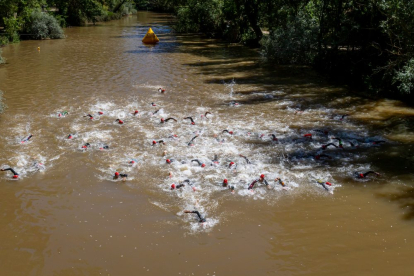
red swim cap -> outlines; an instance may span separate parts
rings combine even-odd
[[[172,136],[177,137],[179,136],[175,134]]]
[[[229,131],[229,134],[233,135],[233,131]]]
[[[170,159],[166,159],[166,163],[170,164],[171,162],[171,160]]]
[[[162,89],[161,91],[162,93],[165,92],[165,89]]]
[[[93,117],[90,117],[90,120],[93,120]]]
[[[122,124],[125,123],[121,120],[117,121],[120,123],[118,124]]]
[[[59,117],[63,116],[59,113],[58,116]]]
[[[152,142],[153,146],[154,145],[157,143],[154,139]]]
[[[262,174],[261,173],[260,178],[265,178],[265,176],[266,175]]]
[[[333,185],[329,182],[324,183],[330,186]]]
[[[164,123],[165,120],[162,118],[161,119],[161,123]]]
[[[13,178],[17,179],[19,176],[17,175],[13,175]]]
[[[119,176],[119,172],[115,172],[115,176]]]
[[[72,135],[70,135],[69,134],[68,139],[72,139]]]
[[[190,123],[193,125],[195,125],[195,122]]]
[[[137,114],[138,112],[138,110],[136,110],[135,109],[134,114]]]
[[[235,164],[234,162],[230,162],[229,167]]]
[[[304,137],[312,137],[312,134],[308,133],[309,134],[305,134]]]
[[[364,178],[364,176],[361,172],[359,175],[360,178]]]
[[[104,113],[100,111],[99,110],[98,114],[101,115]]]
[[[203,164],[202,163],[201,167],[205,167],[207,165]]]
[[[172,184],[171,186],[171,190],[175,189],[176,185],[175,187],[175,184]]]
[[[225,178],[223,181],[223,184],[227,184],[228,182],[227,178],[226,180]]]
[[[88,147],[85,145],[83,146],[81,147],[85,149]]]
[[[129,162],[132,164],[134,164],[136,162],[132,160],[132,161]]]

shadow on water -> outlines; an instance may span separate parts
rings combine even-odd
[[[380,198],[383,198],[389,200],[389,201],[397,203],[399,206],[403,211],[403,218],[407,220],[411,220],[414,219],[414,187],[405,187],[401,188],[397,191],[393,193],[379,193],[375,194]]]

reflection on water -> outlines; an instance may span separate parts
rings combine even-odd
[[[5,239],[0,256],[8,263],[3,269],[5,274],[38,275],[58,275],[88,274],[131,275],[140,271],[155,275],[166,274],[245,275],[254,273],[291,275],[300,273],[329,275],[351,271],[364,274],[396,271],[405,275],[414,268],[402,257],[413,253],[410,237],[413,227],[411,220],[413,169],[412,155],[413,129],[412,109],[392,100],[373,101],[349,93],[344,89],[328,85],[306,67],[275,66],[264,62],[257,52],[235,45],[230,45],[196,36],[174,34],[168,24],[171,18],[164,14],[142,13],[136,16],[91,27],[66,29],[66,40],[27,41],[4,48],[4,55],[10,63],[0,69],[0,89],[4,90],[9,110],[0,117],[0,165],[14,167],[20,174],[19,181],[12,181],[9,174],[2,173],[0,180],[3,189],[1,233]],[[155,46],[143,45],[140,41],[150,26],[162,42]],[[263,173],[273,189],[260,185],[252,191],[245,188]],[[182,211],[195,208],[207,217],[207,223],[200,225],[194,216]],[[381,176],[357,180],[353,174],[371,170],[380,172]],[[186,178],[192,182],[179,190],[170,190],[171,184],[181,184]],[[112,179],[115,171],[129,175],[126,182]],[[234,194],[222,185],[224,178],[236,189]],[[319,183],[319,179],[332,183],[327,193]],[[286,183],[286,188],[273,181],[277,176]],[[27,142],[20,142],[31,133],[34,137]],[[177,118],[162,124],[160,119]],[[194,125],[184,118],[189,116],[195,121]],[[220,164],[212,162],[216,155]],[[251,253],[257,257],[252,264]],[[193,146],[187,146],[194,136]],[[157,92],[161,86],[166,93]],[[175,159],[170,165],[166,159]]]

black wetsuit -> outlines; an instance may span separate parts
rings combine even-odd
[[[192,213],[197,214],[198,218],[199,218],[199,222],[201,223],[206,222],[206,219],[202,216],[201,215],[198,211],[188,211],[188,213]]]
[[[264,181],[260,181],[260,179],[257,179],[255,180],[250,184],[248,188],[249,190],[252,189],[253,189],[254,185],[258,182],[264,182],[267,187],[269,185],[267,181],[264,179],[262,180]]]
[[[325,183],[327,182],[321,180],[317,180],[317,183],[321,185],[326,191],[330,191],[329,190]]]
[[[30,140],[31,139],[33,135],[29,135],[29,136],[21,141],[23,143]]]
[[[193,119],[191,118],[193,117],[186,117],[183,119],[189,119],[190,120],[192,125],[195,125],[195,123]]]
[[[204,116],[207,118],[207,115],[210,114],[211,116],[211,113],[210,112],[206,112]]]
[[[90,117],[88,118],[93,119],[93,116],[90,114],[88,114],[82,117]]]
[[[247,164],[251,164],[251,163],[247,157],[242,155],[240,155],[240,157],[244,158]]]
[[[227,133],[231,135],[233,135],[233,132],[231,131],[229,131],[226,129],[221,132],[223,133]]]
[[[5,169],[1,169],[1,171],[10,171],[14,174],[12,175],[17,175],[18,176],[19,175],[14,169],[10,167],[10,168]]]
[[[199,136],[198,135],[194,136],[188,143],[188,146],[191,146],[193,141]]]
[[[357,172],[357,177],[360,178],[365,178],[367,175],[372,174],[378,175],[379,174],[373,171],[369,171],[365,173],[360,173],[358,174]]]
[[[322,145],[322,149],[325,149],[329,147],[330,146],[335,146],[333,147],[337,148],[339,147],[332,143],[328,143],[330,144]]]
[[[199,166],[205,165],[197,159],[193,159],[193,160],[190,161],[193,162],[197,162]]]

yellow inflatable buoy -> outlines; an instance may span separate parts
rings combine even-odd
[[[155,44],[159,42],[159,40],[158,38],[155,34],[151,28],[149,28],[148,32],[147,32],[142,41],[143,43],[150,44]]]
[[[38,47],[37,50],[40,51],[40,47]]]

